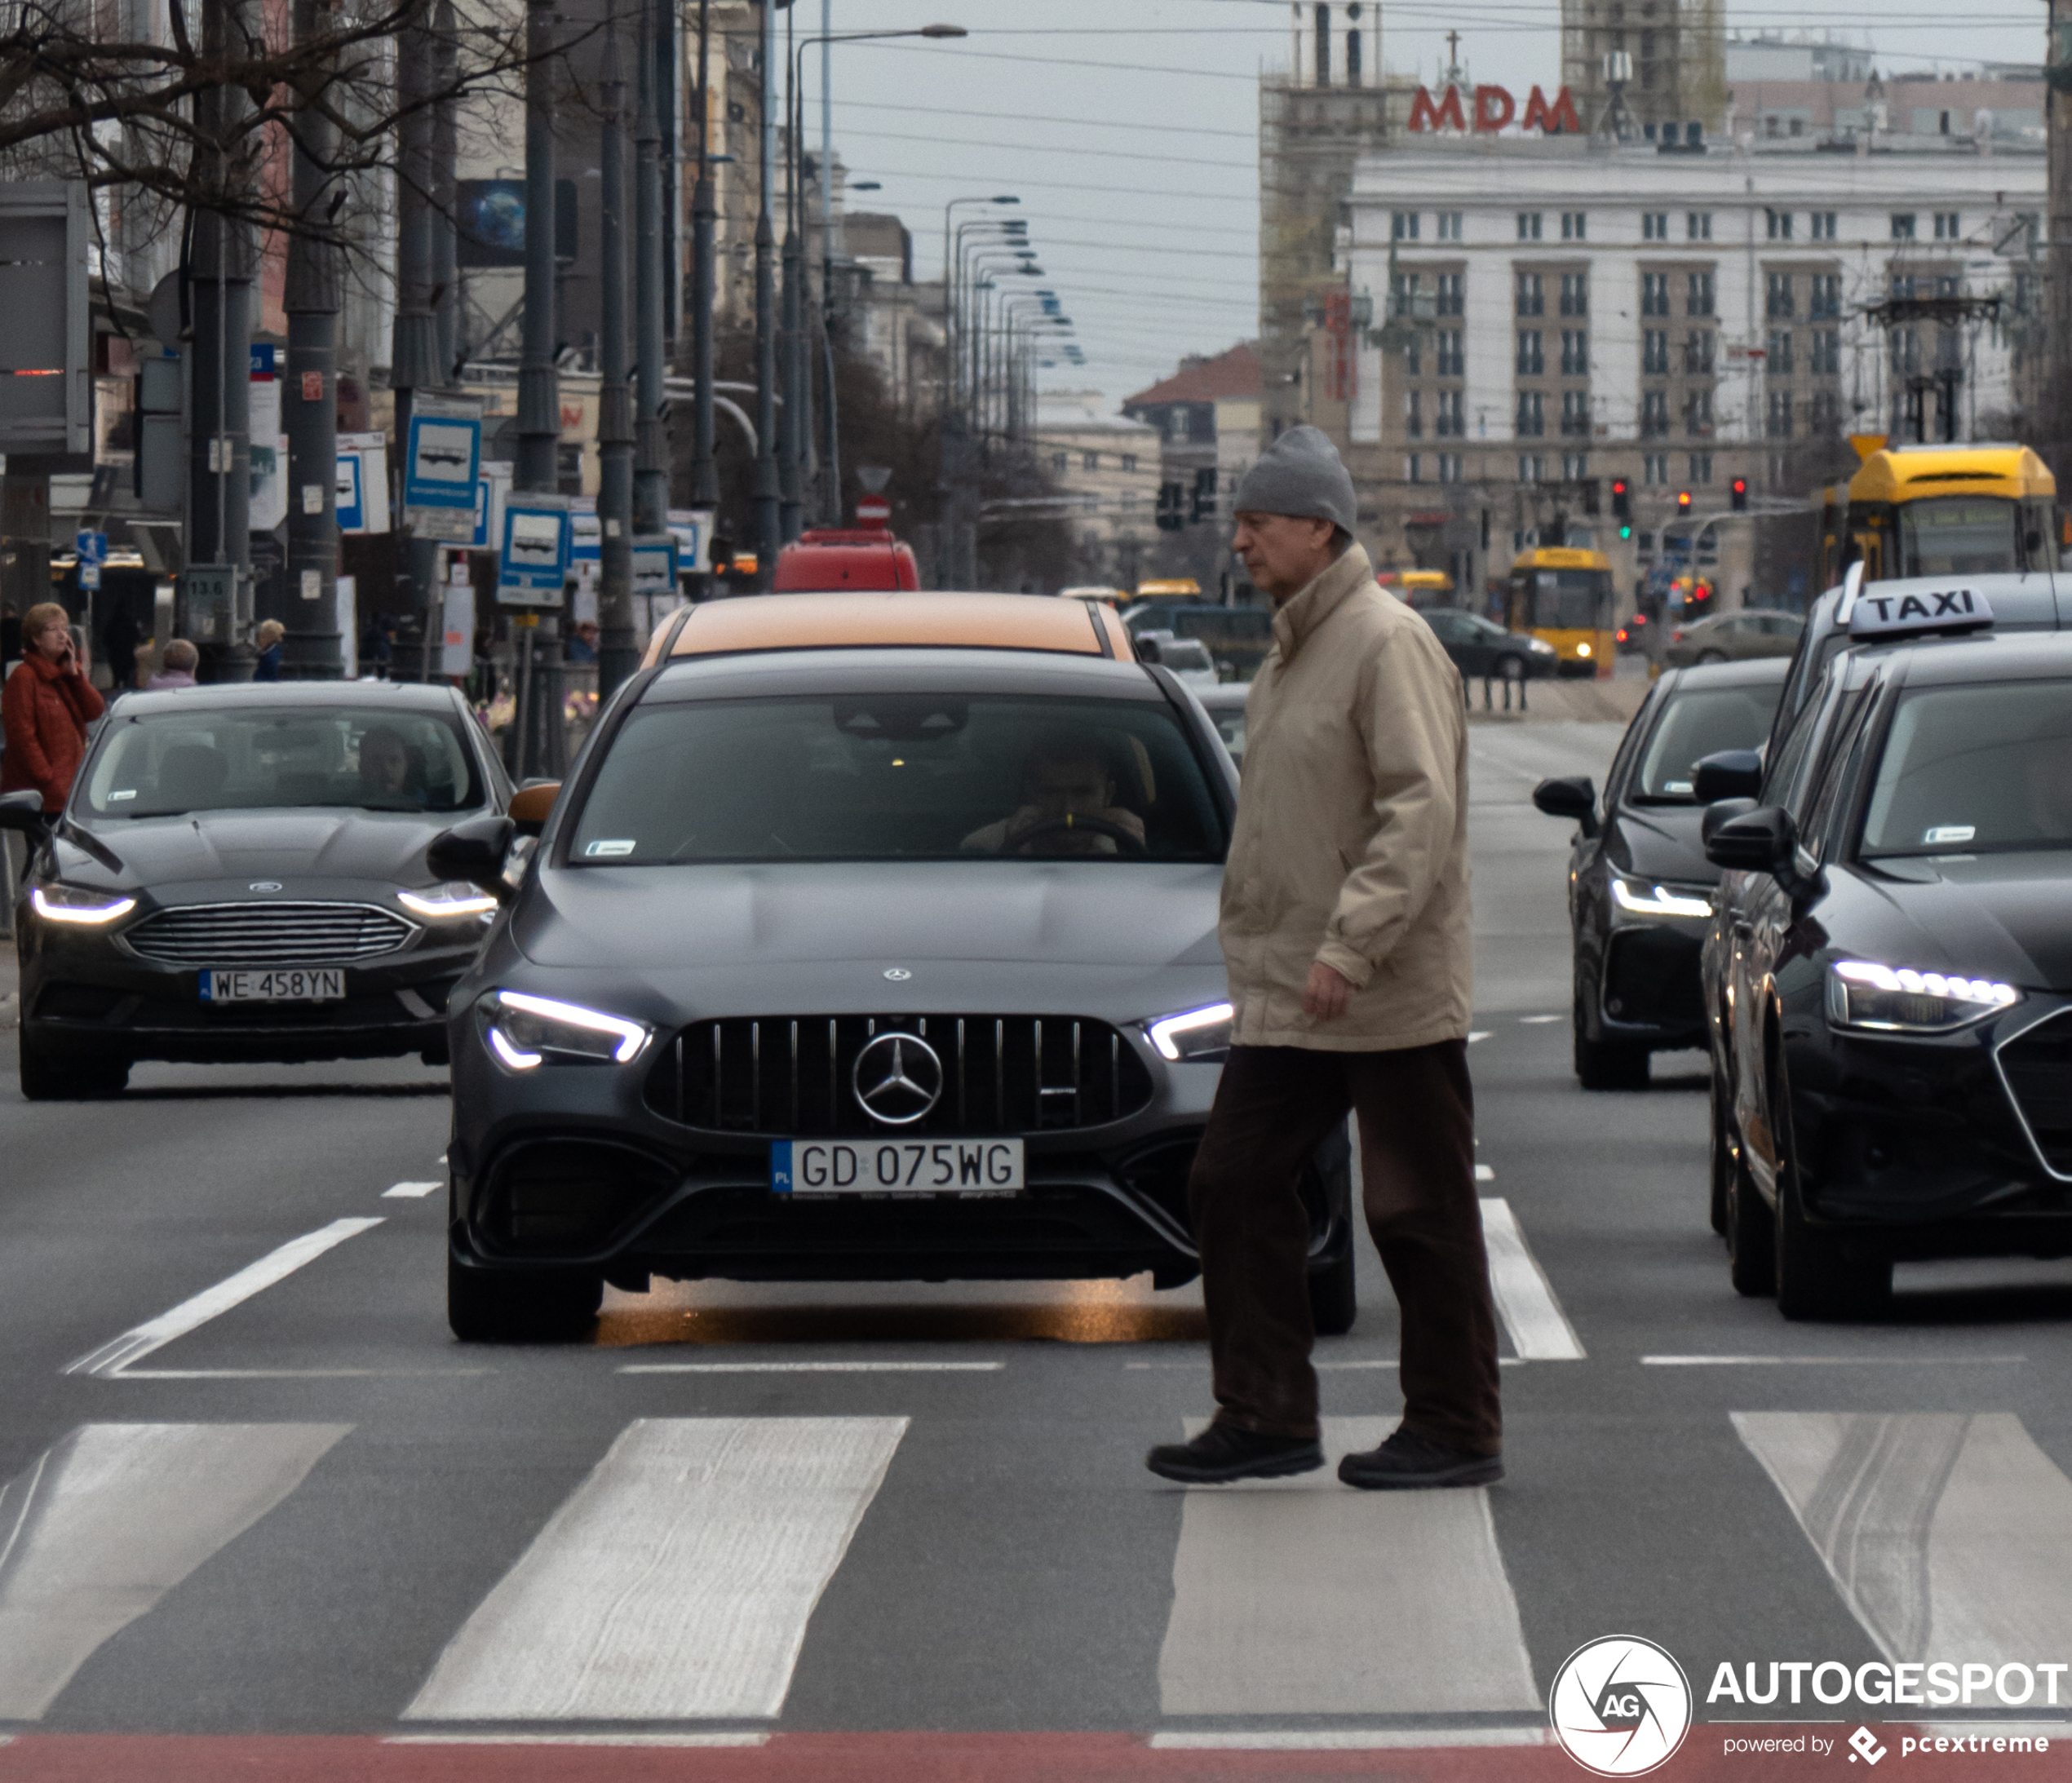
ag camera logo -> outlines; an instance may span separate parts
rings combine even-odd
[[[1692,1723],[1693,1694],[1688,1679],[1678,1662],[1662,1647],[1640,1637],[1614,1635],[1587,1642],[1569,1657],[1556,1675],[1549,1701],[1550,1722],[1557,1742],[1580,1766],[1601,1776],[1640,1776],[1660,1767],[1679,1749]]]

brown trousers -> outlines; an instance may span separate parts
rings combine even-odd
[[[1306,1263],[1311,1228],[1297,1188],[1304,1162],[1349,1109],[1357,1113],[1366,1217],[1401,1309],[1400,1372],[1406,1428],[1459,1449],[1494,1454],[1502,1448],[1495,1325],[1474,1178],[1472,1094],[1463,1040],[1400,1051],[1347,1052],[1241,1045],[1231,1048],[1189,1179],[1189,1206],[1202,1268],[1219,1418],[1256,1433],[1301,1437],[1318,1434],[1318,1398]]]

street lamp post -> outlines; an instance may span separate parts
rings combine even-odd
[[[781,497],[777,462],[775,299],[773,257],[774,241],[771,210],[771,188],[774,174],[777,80],[773,60],[773,24],[777,0],[762,0],[759,13],[761,87],[759,207],[755,233],[755,320],[757,365],[757,452],[754,490],[756,524],[758,586],[768,588],[781,542]]]
[[[713,315],[715,292],[715,246],[717,204],[711,175],[708,140],[710,113],[709,0],[700,0],[698,36],[698,173],[693,200],[693,374],[695,381],[692,493],[693,507],[716,518],[719,494],[715,459]],[[710,592],[710,574],[697,577],[697,592]]]
[[[981,204],[1006,206],[1021,202],[1016,195],[959,197],[945,206],[942,278],[944,291],[945,366],[940,436],[940,476],[945,498],[941,547],[938,553],[936,578],[940,586],[971,586],[976,579],[976,522],[973,493],[969,486],[968,438],[960,405],[961,344],[957,305],[957,259],[953,252],[952,214],[959,206]]]

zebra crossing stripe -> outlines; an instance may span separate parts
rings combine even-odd
[[[1585,1351],[1529,1247],[1506,1199],[1484,1197],[1480,1202],[1493,1294],[1499,1313],[1511,1335],[1516,1354],[1522,1360],[1582,1360]]]
[[[407,1720],[667,1720],[774,1718],[781,1710],[811,1614],[881,1484],[909,1421],[904,1418],[639,1419],[630,1425],[448,1645],[403,1717]]]
[[[1188,1491],[1174,1565],[1174,1599],[1158,1664],[1162,1710],[1168,1717],[1532,1712],[1541,1707],[1515,1599],[1497,1543],[1486,1493],[1478,1489],[1419,1493],[1360,1493],[1341,1485],[1329,1468],[1313,1475]],[[1325,1419],[1323,1440],[1328,1455],[1379,1445],[1393,1420]]]
[[[290,1493],[350,1425],[308,1423],[225,1424],[100,1423],[79,1427],[0,1492],[0,1721],[38,1719],[95,1651]]]
[[[1782,1493],[1853,1613],[1888,1661],[2026,1661],[2072,1650],[2072,1481],[2039,1449],[2014,1414],[1909,1414],[1734,1413],[1734,1428]]]

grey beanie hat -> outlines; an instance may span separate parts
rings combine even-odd
[[[1356,507],[1353,482],[1330,438],[1316,427],[1304,424],[1289,429],[1276,438],[1238,483],[1233,511],[1327,519],[1351,534],[1355,529]]]

